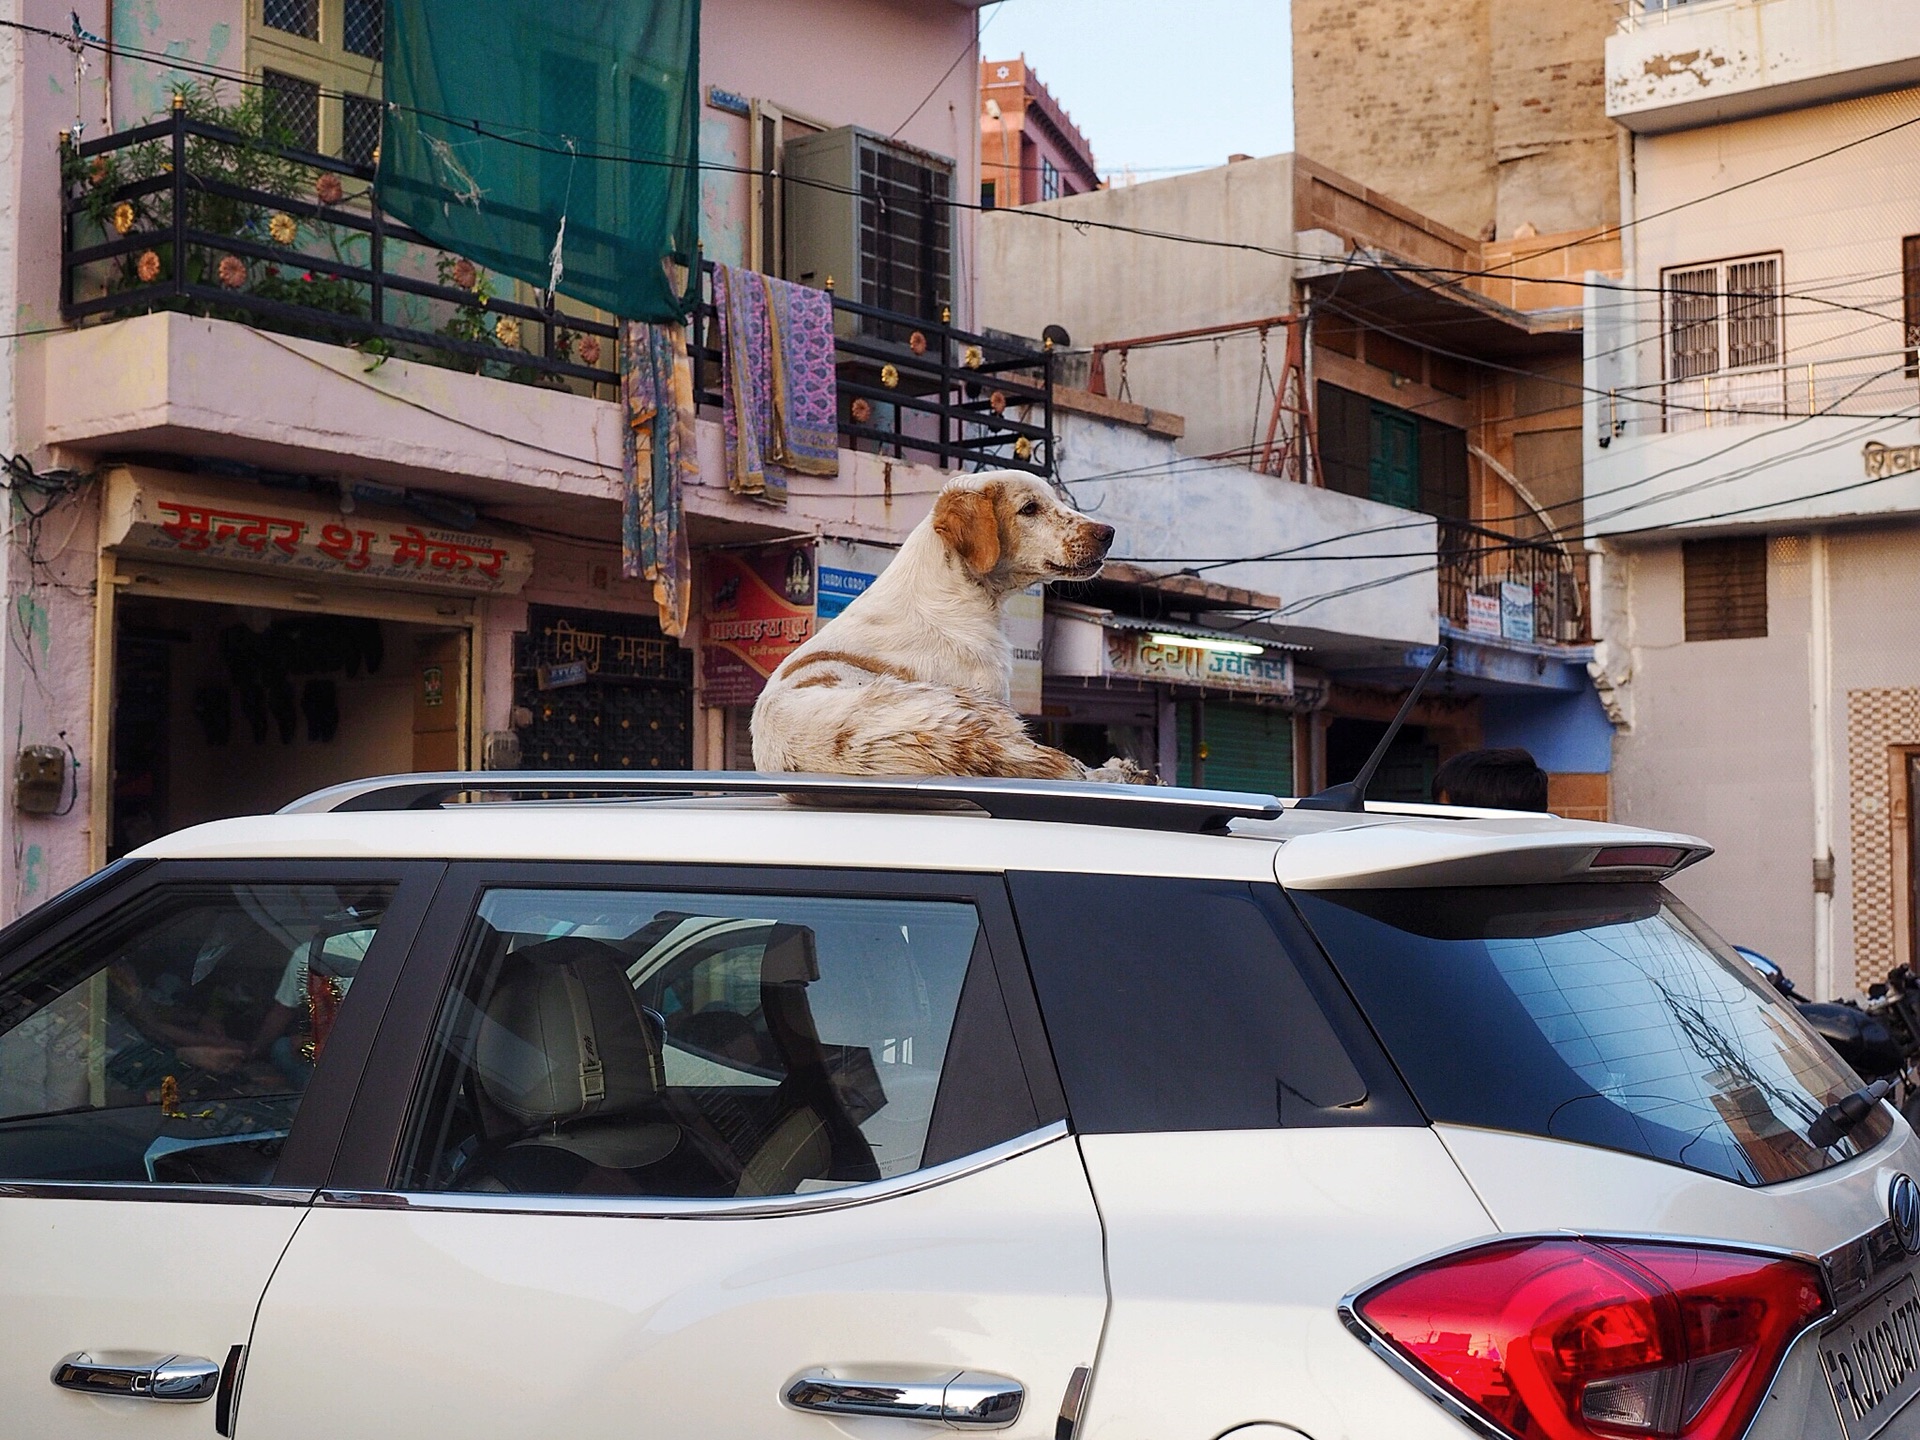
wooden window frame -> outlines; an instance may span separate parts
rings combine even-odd
[[[319,86],[319,149],[322,154],[340,155],[344,141],[344,94],[381,100],[383,63],[345,50],[345,0],[319,0],[319,38],[313,41],[265,25],[265,0],[247,0],[247,72],[256,78],[269,69]]]

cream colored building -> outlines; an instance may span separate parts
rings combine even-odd
[[[1607,43],[1607,112],[1631,137],[1621,286],[1593,285],[1587,295],[1584,495],[1600,642],[1594,669],[1615,724],[1614,818],[1694,831],[1720,852],[1677,886],[1735,940],[1767,953],[1822,996],[1853,993],[1915,958],[1920,762],[1920,377],[1912,347],[1920,336],[1920,13],[1896,0],[1716,0],[1665,10],[1636,2]]]

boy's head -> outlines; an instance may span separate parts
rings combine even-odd
[[[1474,750],[1454,756],[1439,766],[1432,781],[1434,803],[1484,808],[1544,811],[1548,810],[1548,779],[1527,750],[1518,747]]]

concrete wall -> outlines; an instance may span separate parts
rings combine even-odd
[[[1506,239],[1529,226],[1543,235],[1607,224],[1617,217],[1616,163],[1612,131],[1604,111],[1603,43],[1612,24],[1613,0],[1562,0],[1550,6],[1521,0],[1400,0],[1393,5],[1355,6],[1344,0],[1293,0],[1295,134],[1297,150],[1473,237]]]
[[[1289,558],[1208,567],[1201,573],[1211,582],[1280,597],[1284,606],[1273,622],[1328,655],[1396,654],[1409,645],[1431,645],[1437,638],[1437,584],[1433,563],[1436,523],[1429,517],[1260,474],[1237,465],[1182,458],[1167,438],[1073,414],[1057,415],[1061,475],[1078,506],[1117,528],[1112,557],[1166,574],[1217,558],[1290,552]],[[1312,559],[1316,552],[1347,558]]]
[[[1291,308],[1291,261],[1244,251],[1221,250],[1061,222],[1084,221],[1290,249],[1293,237],[1291,156],[1281,155],[979,217],[980,322],[988,326],[1036,337],[1048,323],[1062,324],[1078,346],[1283,314]],[[1259,394],[1259,340],[1250,334],[1131,354],[1125,370],[1130,399],[1184,415],[1188,426],[1184,448],[1195,455],[1245,449],[1265,429]],[[1121,363],[1116,355],[1106,362],[1109,393],[1121,391]],[[1275,332],[1275,370],[1284,356],[1284,340]]]
[[[1909,0],[1748,0],[1739,4],[1686,4],[1634,19],[1606,43],[1607,114],[1642,134],[1705,124],[1920,82],[1920,28]]]

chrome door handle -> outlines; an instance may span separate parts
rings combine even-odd
[[[50,1377],[55,1386],[88,1394],[173,1402],[201,1402],[214,1397],[220,1380],[220,1365],[203,1358],[173,1354],[132,1354],[104,1351],[99,1358],[88,1352],[75,1352],[64,1357],[54,1368]]]
[[[837,1376],[823,1370],[812,1370],[795,1377],[784,1390],[784,1401],[793,1408],[829,1415],[891,1417],[967,1429],[1003,1428],[1018,1420],[1024,1397],[1024,1387],[1015,1379],[967,1370],[924,1380],[894,1381]]]

